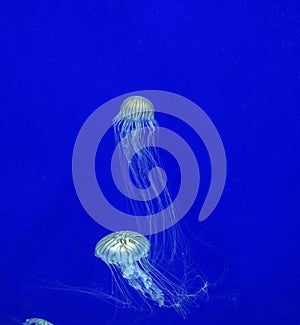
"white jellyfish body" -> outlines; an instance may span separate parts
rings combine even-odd
[[[47,321],[43,319],[39,318],[29,318],[31,319],[26,319],[26,321],[22,324],[25,325],[54,325],[54,324]]]
[[[151,204],[152,197],[158,197],[160,193],[165,187],[164,178],[158,167],[159,161],[159,157],[155,145],[154,133],[156,132],[158,124],[154,117],[154,108],[151,102],[145,98],[138,96],[128,97],[122,104],[119,113],[113,120],[115,138],[117,146],[118,160],[118,168],[121,173],[121,176],[124,194],[130,199],[135,215],[139,215],[141,211],[141,203],[146,202],[145,213],[147,215],[154,214],[154,208]],[[152,168],[155,168],[155,172],[160,174],[150,180],[148,174]],[[130,173],[133,178],[134,184],[134,188],[130,177]]]
[[[154,282],[149,273],[150,269],[146,270],[145,267],[149,252],[150,244],[146,237],[138,233],[129,231],[120,231],[108,235],[98,242],[95,249],[95,256],[102,259],[108,266],[117,266],[122,274],[123,278],[127,279],[129,284],[144,296],[149,297],[160,306],[164,306],[164,295],[161,289]]]
[[[149,258],[150,242],[146,237],[136,232],[128,231],[119,231],[110,234],[101,239],[96,245],[95,250],[95,256],[103,260],[111,270],[114,280],[123,295],[124,300],[128,301],[129,306],[133,308],[132,303],[134,299],[130,300],[122,290],[122,284],[117,282],[121,281],[119,275],[127,280],[129,285],[135,289],[140,295],[140,297],[145,298],[145,302],[149,299],[160,307],[168,308],[172,308],[185,318],[189,312],[189,306],[194,304],[199,296],[206,296],[207,283],[193,293],[187,290],[186,283],[176,278],[165,270],[164,274],[150,262]]]
[[[121,175],[121,182],[118,183],[118,178],[114,178],[117,185],[127,198],[135,216],[150,216],[159,213],[161,222],[165,225],[164,229],[176,223],[176,219],[171,197],[167,182],[167,177],[160,156],[157,144],[159,127],[154,115],[154,106],[148,99],[140,96],[131,96],[124,100],[117,115],[113,120],[114,132],[116,143],[116,150],[118,157],[118,170]],[[170,259],[170,256],[164,257],[166,249],[170,249],[172,255],[171,259],[174,257],[178,248],[178,233],[180,233],[179,227],[175,226],[168,229],[169,233],[163,232],[157,235],[161,230],[153,219],[148,217],[151,239],[151,244],[153,248],[151,251],[151,259],[159,261],[164,258]],[[137,221],[137,228],[143,230],[142,222]],[[184,238],[180,240],[182,247],[186,247]]]

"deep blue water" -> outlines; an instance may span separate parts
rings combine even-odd
[[[28,317],[43,317],[58,325],[175,323],[180,324],[300,324],[300,267],[299,132],[300,76],[299,3],[295,1],[154,1],[104,0],[100,1],[19,1],[3,4],[1,10],[0,90],[1,124],[1,219],[0,324],[19,324]],[[89,217],[79,202],[72,180],[72,152],[77,135],[86,118],[98,107],[115,97],[135,90],[158,89],[180,94],[196,103],[207,113],[217,127],[225,147],[227,160],[227,179],[223,195],[216,209],[206,221],[199,223],[196,217],[203,200],[209,179],[205,172],[198,200],[183,221],[183,228],[190,242],[195,262],[211,282],[215,280],[225,271],[221,281],[210,289],[210,299],[192,310],[188,320],[183,320],[172,310],[154,308],[152,313],[118,309],[100,300],[80,292],[63,290],[63,285],[96,289],[100,285],[110,289],[110,274],[103,264],[94,257],[94,245],[101,237],[109,232]],[[199,148],[205,171],[209,173],[204,149]],[[190,134],[191,146],[199,144]],[[62,290],[51,290],[52,285]]]

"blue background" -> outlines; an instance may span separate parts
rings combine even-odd
[[[26,317],[41,316],[59,325],[116,324],[152,324],[173,322],[179,324],[300,324],[299,193],[299,130],[300,78],[299,2],[294,1],[155,1],[103,0],[99,1],[13,1],[3,4],[1,10],[0,136],[1,166],[1,213],[0,324],[20,324]],[[185,220],[186,226],[194,231],[187,232],[196,261],[209,279],[216,280],[222,269],[226,270],[222,281],[210,290],[210,301],[201,303],[185,322],[171,310],[154,308],[153,313],[118,310],[103,301],[79,292],[63,290],[64,285],[94,289],[100,284],[110,289],[110,273],[93,255],[94,245],[107,231],[93,221],[82,208],[73,187],[71,169],[72,150],[78,132],[85,119],[104,102],[125,93],[145,89],[157,89],[175,92],[192,100],[205,110],[218,129],[225,146],[228,162],[227,182],[221,201],[211,217],[199,224],[196,217],[200,203],[196,203]]]

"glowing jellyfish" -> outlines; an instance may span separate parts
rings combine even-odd
[[[22,324],[25,325],[54,325],[54,324],[47,321],[43,319],[39,318],[29,318],[31,319],[26,319],[26,321]]]
[[[129,231],[118,231],[110,234],[101,239],[97,244],[95,248],[95,256],[101,259],[107,264],[111,271],[115,281],[119,281],[119,274],[128,281],[129,285],[135,289],[143,297],[151,300],[161,307],[173,308],[183,316],[187,314],[186,306],[194,300],[206,287],[193,294],[187,292],[184,284],[176,283],[164,275],[150,263],[148,256],[150,248],[150,243],[146,237],[138,233]],[[122,284],[118,284],[118,288],[122,288]]]
[[[150,271],[145,268],[150,246],[150,244],[146,237],[136,232],[124,231],[116,232],[108,235],[98,242],[95,249],[95,256],[99,257],[108,265],[112,268],[116,267],[121,273],[124,278],[128,280],[129,284],[145,296],[149,296],[153,300],[157,302],[160,306],[164,306],[164,296],[162,292],[153,281],[150,275],[147,273]]]
[[[121,175],[119,184],[115,178],[115,180],[119,188],[129,200],[129,202],[133,210],[133,214],[137,216],[141,215],[150,216],[159,213],[160,217],[160,222],[164,225],[163,229],[168,228],[176,223],[175,214],[165,172],[164,167],[159,154],[159,149],[156,144],[158,136],[158,123],[155,118],[154,113],[154,107],[148,99],[140,96],[130,96],[122,104],[119,112],[113,121],[117,155],[119,164],[118,169]],[[171,259],[175,256],[178,245],[178,240],[180,229],[177,225],[168,229],[169,234],[165,231],[159,234],[157,223],[149,218],[152,250],[151,253],[152,260],[159,260],[163,258],[167,249],[171,250]],[[137,228],[143,233],[142,218],[138,223]],[[179,241],[185,249],[186,246],[184,237]]]
[[[157,129],[158,124],[154,117],[154,108],[151,102],[145,98],[138,96],[128,97],[122,104],[119,113],[114,119],[114,131],[119,159],[119,169],[121,173],[122,184],[123,188],[121,188],[129,199],[135,214],[138,215],[142,213],[145,215],[150,215],[155,213],[156,207],[153,205],[152,198],[158,199],[157,204],[158,208],[163,209],[163,204],[160,195],[163,190],[167,200],[166,205],[171,202],[169,193],[166,187],[164,171],[161,168],[161,163],[155,143],[154,135]],[[156,233],[154,227],[152,233]],[[132,183],[133,178],[134,187]]]

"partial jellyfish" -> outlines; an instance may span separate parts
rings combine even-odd
[[[53,325],[55,324],[51,323],[50,322],[40,318],[29,318],[31,319],[26,319],[26,321],[22,324],[25,325]]]
[[[195,303],[199,295],[203,296],[206,291],[207,283],[196,292],[192,293],[187,292],[185,284],[174,277],[172,279],[167,277],[152,265],[149,259],[150,242],[146,237],[136,232],[128,231],[119,231],[110,234],[101,239],[97,244],[95,248],[95,256],[103,260],[110,269],[114,280],[120,290],[124,300],[131,302],[129,294],[119,281],[122,281],[119,276],[120,275],[128,281],[129,285],[133,288],[144,298],[152,301],[160,307],[171,308],[175,309],[181,316],[186,317],[189,311],[188,308],[189,305]]]

